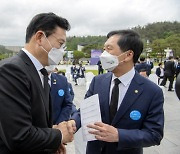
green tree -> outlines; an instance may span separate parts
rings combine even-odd
[[[84,57],[84,53],[81,51],[74,51],[73,54],[74,60],[78,62],[80,58],[83,58]]]
[[[165,40],[166,39],[157,39],[153,41],[151,45],[152,51],[150,54],[151,57],[161,58],[160,59],[162,63],[162,61],[165,55],[165,53],[164,49],[167,48],[167,44]]]
[[[174,52],[174,56],[177,57],[175,56],[180,56],[180,33],[178,34],[171,35],[165,39],[166,42],[168,47],[172,49]]]
[[[86,58],[90,58],[91,56],[91,50],[93,49],[102,50],[103,46],[102,44],[92,44],[85,46],[82,50],[82,51],[85,55]]]
[[[4,46],[0,45],[0,60],[10,57],[13,55],[13,51],[6,49]]]

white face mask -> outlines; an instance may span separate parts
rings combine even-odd
[[[113,71],[119,64],[120,63],[118,57],[122,56],[122,55],[127,52],[125,52],[118,56],[112,55],[106,51],[105,51],[101,54],[100,59],[101,63],[103,68],[109,71]]]
[[[47,52],[48,54],[48,64],[51,65],[58,65],[58,64],[62,59],[63,61],[64,47],[65,46],[61,46],[59,49],[52,47],[51,43],[50,43],[45,34],[44,34],[48,42],[51,47],[51,49],[48,53],[46,49],[45,49],[41,46],[43,50]]]

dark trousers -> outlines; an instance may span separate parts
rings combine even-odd
[[[98,74],[103,74],[103,69],[98,69]]]
[[[165,86],[168,78],[169,82],[170,81],[168,90],[172,90],[174,78],[174,76],[165,76],[164,74],[163,80],[160,85],[163,86]]]

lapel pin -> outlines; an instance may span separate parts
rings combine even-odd
[[[138,90],[135,90],[136,95],[138,92]]]
[[[56,79],[54,79],[53,84],[56,84]]]

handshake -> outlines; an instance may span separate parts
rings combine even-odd
[[[65,121],[60,123],[57,125],[53,125],[54,130],[55,129],[59,129],[61,131],[62,135],[62,143],[67,144],[65,143],[72,142],[74,138],[74,134],[76,131],[76,124],[74,120],[68,120],[70,121]]]

